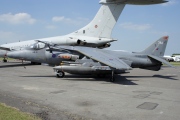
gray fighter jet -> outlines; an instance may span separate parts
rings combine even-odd
[[[41,63],[45,63],[55,66],[53,65],[57,65],[54,68],[57,77],[64,77],[66,71],[67,72],[73,74],[95,74],[99,75],[112,74],[111,82],[112,81],[114,81],[114,74],[118,74],[126,72],[127,70],[131,70],[133,68],[139,68],[158,71],[161,67],[163,63],[169,66],[173,66],[170,64],[165,60],[163,58],[165,50],[168,40],[168,36],[166,36],[161,38],[155,42],[153,44],[143,51],[134,53],[123,51],[116,51],[106,50],[95,48],[84,47],[76,46],[57,46],[51,43],[41,41],[37,41],[37,43],[23,50],[11,52],[6,55],[10,56],[12,58],[30,60],[28,61],[33,61]]]
[[[172,67],[172,65],[167,62],[167,61],[163,59],[163,57],[166,47],[168,40],[168,36],[166,36],[161,38],[155,42],[150,46],[148,48],[141,52],[132,53],[123,51],[115,51],[99,49],[95,48],[79,47],[74,47],[68,46],[59,48],[69,51],[69,54],[74,54],[80,58],[82,58],[83,59],[78,59],[73,62],[66,62],[68,61],[62,62],[61,66],[57,66],[53,68],[56,73],[57,77],[64,77],[65,73],[65,72],[73,74],[94,74],[103,75],[112,74],[111,82],[112,81],[114,81],[114,74],[118,74],[126,72],[127,70],[131,70],[133,68],[140,68],[144,69],[157,71],[160,70],[163,63],[167,65]],[[71,58],[67,56],[69,55],[61,55],[62,58],[66,58],[69,59]]]

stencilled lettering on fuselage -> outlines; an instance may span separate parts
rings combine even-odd
[[[135,57],[142,58],[146,58],[148,56],[146,55],[135,55]]]
[[[160,41],[158,41],[158,44],[164,44],[164,42]]]

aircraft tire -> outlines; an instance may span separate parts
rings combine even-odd
[[[2,59],[4,60],[2,61],[6,63],[8,61],[6,59]]]
[[[63,78],[65,75],[66,74],[62,71],[57,71],[57,75],[56,73],[57,78]]]
[[[35,62],[31,62],[31,65],[41,65],[41,63]]]
[[[101,78],[105,78],[107,76],[104,74],[98,74],[97,76]]]
[[[113,82],[115,81],[115,78],[111,78],[110,81]]]

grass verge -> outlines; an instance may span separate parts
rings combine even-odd
[[[0,120],[41,120],[41,119],[37,117],[27,113],[22,112],[15,108],[7,106],[4,104],[0,103]]]
[[[6,58],[8,60],[15,60],[12,58]],[[0,60],[3,60],[4,58],[0,57]]]
[[[171,62],[169,63],[175,66],[180,66],[180,62]]]

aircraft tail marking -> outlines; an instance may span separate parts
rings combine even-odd
[[[140,53],[144,54],[158,56],[164,56],[165,51],[167,44],[169,36],[165,36],[163,37],[162,37],[147,48],[143,51]]]

